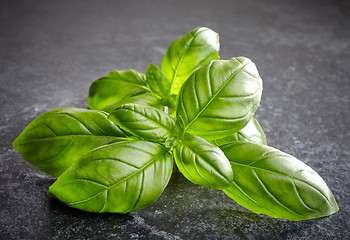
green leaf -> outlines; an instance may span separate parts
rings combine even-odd
[[[222,189],[228,187],[233,178],[230,165],[227,159],[221,150],[204,139],[194,135],[186,134],[184,136],[174,148],[174,158],[179,171],[190,181],[195,184],[199,184],[212,189]]]
[[[182,85],[186,80],[194,71],[212,60],[219,59],[218,53],[220,47],[218,34],[210,29],[203,27],[195,28],[182,37],[176,40],[170,45],[163,58],[161,64],[161,70],[169,80],[171,85],[170,94],[178,94]]]
[[[109,104],[123,100],[129,97],[144,93],[148,91],[147,85],[145,79],[145,75],[137,72],[133,70],[124,70],[122,71],[114,71],[103,77],[93,82],[89,90],[89,94],[88,98],[87,103],[90,109],[96,109],[101,110]]]
[[[242,141],[240,140],[248,141],[260,144],[267,145],[267,143],[265,135],[257,120],[253,117],[244,128],[243,128],[238,132],[234,134],[231,136],[225,138],[214,140],[212,141],[214,142],[216,146],[222,146],[228,143],[230,143],[234,141]]]
[[[169,94],[170,88],[171,86],[169,81],[162,71],[156,66],[152,64],[150,64],[146,71],[146,82],[147,82],[152,93],[153,93],[159,96],[168,96]]]
[[[229,160],[232,167],[234,178],[229,188],[225,189],[224,192],[239,204],[248,209],[254,212],[268,215],[276,218],[280,218],[298,221],[322,217],[330,215],[338,211],[338,207],[333,195],[321,177],[312,169],[308,166],[292,156],[271,147],[243,141],[225,145],[221,148]]]
[[[29,124],[13,143],[14,148],[29,162],[39,169],[53,176],[58,176],[71,166],[71,164],[81,157],[81,155],[99,146],[113,142],[126,140],[125,136],[119,128],[108,119],[106,113],[98,111],[74,108],[62,108],[42,114]]]
[[[158,142],[164,142],[170,135],[174,128],[175,124],[173,119],[167,114],[163,111],[152,107],[139,105],[135,104],[127,104],[121,106],[116,109],[110,114],[109,119],[115,123],[123,129],[142,139],[147,140]]]
[[[125,213],[138,210],[156,201],[168,183],[172,172],[172,157],[168,150],[161,145],[149,142],[133,140],[108,145],[97,148],[84,155],[80,160],[59,177],[57,181],[49,188],[49,192],[71,207],[91,212],[102,212]]]
[[[254,63],[246,57],[239,57],[228,60],[221,60],[213,61],[193,73],[183,86],[179,95],[176,118],[176,123],[186,132],[200,136],[206,139],[220,139],[232,135],[240,130],[250,121],[259,105],[262,92],[262,82]]]
[[[132,104],[136,104],[141,105],[154,107],[160,109],[164,108],[164,105],[161,100],[157,97],[150,94],[138,94],[140,95],[133,96],[118,102],[115,102],[108,105],[102,109],[104,111],[110,113],[119,106],[132,103]]]

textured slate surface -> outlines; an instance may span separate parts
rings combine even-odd
[[[235,0],[219,1],[57,1],[34,1],[0,0],[0,7],[0,165],[0,239],[344,239],[349,238],[350,156],[350,4],[346,1],[286,1],[239,1]],[[222,192],[210,190],[190,183],[176,171],[165,191],[158,201],[143,210],[125,215],[111,214],[93,214],[71,209],[49,195],[46,190],[55,180],[31,166],[12,148],[11,143],[35,117],[46,111],[68,106],[85,108],[88,89],[92,81],[112,70],[132,68],[144,72],[149,63],[160,65],[161,58],[172,41],[197,26],[207,26],[219,33],[221,38],[220,58],[225,59],[235,56],[247,56],[256,62],[264,83],[264,89],[261,106],[256,115],[267,136],[269,144],[295,156],[315,169],[325,180],[333,192],[340,208],[338,213],[326,218],[301,222],[292,222],[254,214],[237,205]]]

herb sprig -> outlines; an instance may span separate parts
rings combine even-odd
[[[132,70],[114,71],[92,83],[87,102],[90,109],[63,108],[47,112],[37,117],[18,137],[13,144],[23,158],[41,170],[57,178],[48,191],[69,206],[91,212],[103,212],[126,213],[139,210],[156,201],[167,185],[172,174],[174,162],[181,173],[191,182],[213,189],[220,189],[240,205],[254,212],[280,218],[298,221],[328,216],[338,211],[338,207],[333,195],[321,177],[307,165],[289,155],[267,145],[265,135],[258,122],[253,116],[260,103],[262,91],[262,81],[254,63],[246,57],[235,57],[228,60],[219,60],[219,36],[213,30],[200,26],[173,42],[166,52],[162,60],[160,69],[151,63],[144,74]]]

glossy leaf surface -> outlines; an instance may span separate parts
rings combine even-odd
[[[191,76],[184,84],[179,95],[177,110],[177,125],[181,127],[183,131],[197,135],[207,139],[220,139],[232,135],[240,130],[250,121],[259,105],[262,92],[262,82],[254,63],[247,58],[243,57],[238,57],[227,60],[219,60],[211,62],[195,72]]]
[[[228,143],[230,143],[234,141],[242,141],[240,140],[248,141],[260,144],[267,145],[267,143],[265,135],[257,120],[253,117],[244,128],[243,128],[238,132],[234,134],[233,135],[222,139],[218,139],[213,141],[217,146],[222,146]]]
[[[175,125],[174,120],[167,114],[164,111],[151,107],[134,104],[128,104],[120,106],[116,109],[110,114],[109,119],[119,126],[123,129],[142,139],[147,140],[158,142],[165,142],[166,138],[169,137]]]
[[[53,176],[57,177],[64,171],[71,166],[71,164],[81,157],[81,155],[97,147],[113,142],[126,140],[125,136],[117,126],[107,118],[106,113],[98,111],[74,108],[62,108],[42,114],[30,123],[26,128],[13,143],[14,148],[21,154],[23,158],[41,170]]]
[[[150,90],[154,93],[159,96],[165,96],[169,95],[169,93],[171,85],[169,81],[162,71],[156,66],[152,64],[150,64],[146,71],[146,82],[148,83]]]
[[[90,109],[96,109],[101,110],[108,105],[112,103],[120,101],[132,96],[148,92],[147,85],[145,79],[145,75],[137,72],[133,70],[124,70],[122,71],[114,71],[103,77],[93,82],[89,90],[89,94],[87,102]]]
[[[203,27],[195,28],[182,37],[176,40],[170,45],[163,58],[161,64],[161,70],[169,80],[171,85],[170,94],[178,94],[182,85],[186,80],[195,70],[213,60],[220,59],[218,54],[220,46],[218,34],[210,29]]]
[[[268,215],[277,218],[281,218],[298,221],[322,217],[330,215],[338,211],[338,207],[333,195],[328,187],[321,177],[312,169],[308,166],[292,156],[270,147],[244,141],[223,145],[222,149],[229,160],[232,167],[234,177],[230,187],[223,191],[239,204],[248,209],[254,212]]]
[[[135,104],[147,106],[150,106],[161,109],[164,108],[164,105],[161,100],[157,97],[153,95],[149,94],[138,94],[140,95],[133,96],[125,99],[121,101],[112,103],[103,108],[102,110],[106,112],[111,113],[113,110],[122,105],[129,104]]]
[[[171,155],[166,148],[158,144],[142,141],[138,141],[132,140],[103,146],[91,151],[59,177],[57,181],[50,187],[49,192],[68,205],[72,207],[91,212],[102,212],[125,213],[138,210],[154,202],[161,194],[169,181],[172,171],[172,159]]]
[[[233,178],[231,168],[229,162],[221,150],[204,139],[190,134],[185,134],[183,138],[179,142],[179,144],[175,146],[173,151],[176,164],[180,172],[190,181],[195,184],[199,184],[212,189],[222,189],[228,186]]]

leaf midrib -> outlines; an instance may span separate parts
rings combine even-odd
[[[296,178],[292,176],[283,174],[278,172],[274,172],[274,171],[262,168],[256,167],[249,165],[247,165],[235,162],[229,161],[232,166],[232,164],[237,165],[243,167],[260,170],[260,171],[264,171],[270,173],[271,173],[284,177],[292,179],[293,181],[296,180],[302,182],[311,187],[321,194],[332,207],[335,207],[330,202],[326,196],[320,190],[313,186],[309,183],[304,180]]]
[[[244,191],[243,190],[234,180],[232,182],[241,193],[251,201],[257,205],[268,210],[269,211],[277,215],[278,217],[278,214],[265,206],[264,206],[261,204],[257,202],[250,196]],[[223,190],[226,191],[231,192],[228,190]]]
[[[141,114],[143,113],[137,111],[133,109],[123,108],[120,109],[123,110],[128,110],[134,112],[134,113],[139,115],[147,119],[148,119],[156,125],[160,127],[161,128],[165,129],[169,134],[171,130],[172,129],[168,129],[167,126],[162,125],[161,123],[156,121],[149,117],[145,114]],[[132,121],[132,122],[136,122],[140,120],[137,119],[136,121]],[[161,113],[160,114],[161,116]],[[120,121],[119,122],[120,124]]]
[[[211,169],[214,169],[217,174],[221,176],[228,182],[230,182],[224,175],[220,173],[220,171],[213,166],[200,155],[194,151],[191,147],[186,144],[181,140],[180,141],[184,147],[186,147],[193,153],[198,156],[201,160],[207,164],[213,168]],[[209,183],[210,181],[206,179]]]
[[[96,197],[106,191],[107,191],[117,185],[127,180],[145,169],[149,167],[149,165],[150,165],[155,162],[157,158],[164,154],[164,153],[168,151],[168,149],[166,149],[161,152],[161,153],[157,155],[148,162],[141,168],[140,168],[136,171],[129,175],[121,179],[115,183],[111,185],[102,191],[94,195],[89,198],[71,203],[68,204],[70,205],[74,205],[86,202]]]
[[[231,81],[237,74],[249,64],[252,62],[248,62],[248,63],[239,68],[234,72],[232,74],[228,80],[224,83],[224,85],[220,87],[220,88],[209,101],[195,116],[191,121],[191,122],[186,125],[183,132],[185,133],[187,130],[198,118],[209,106],[217,96]],[[259,92],[260,90],[256,91]],[[207,70],[210,71],[210,70],[211,69]],[[256,94],[255,92],[254,94]]]
[[[72,135],[67,135],[57,136],[42,138],[34,139],[27,141],[17,143],[16,141],[15,145],[21,145],[30,143],[34,141],[40,141],[45,140],[58,139],[66,137],[87,137],[104,138],[112,138],[124,140],[130,140],[130,138],[123,137],[111,136],[92,135],[88,134],[85,135],[81,134],[70,134]]]
[[[194,34],[193,35],[191,31],[190,34],[192,36],[187,43],[185,50],[177,64],[175,69],[174,74],[172,78],[171,83],[170,93],[173,93],[173,89],[178,70],[184,57],[186,54],[189,48],[191,48],[191,46],[190,46],[195,37],[201,32],[206,31],[206,29],[201,29],[203,30],[198,31]]]
[[[148,91],[150,91],[150,89],[146,86],[136,83],[130,82],[131,81],[126,81],[123,79],[100,79],[95,82],[96,83],[103,81],[109,81],[116,82],[117,80],[121,80],[121,81],[133,86],[139,87]]]

